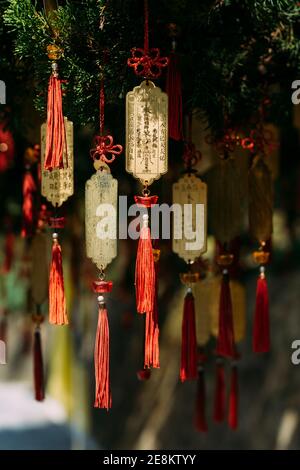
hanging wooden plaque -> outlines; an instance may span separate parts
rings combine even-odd
[[[87,257],[92,259],[99,269],[103,269],[117,256],[117,210],[118,184],[117,180],[113,178],[107,165],[100,169],[86,182],[85,195],[85,221],[86,243],[86,251]]]
[[[207,250],[207,186],[199,177],[193,174],[186,174],[175,183],[173,185],[173,204],[180,206],[180,212],[178,207],[174,207],[173,244],[173,250],[180,257],[187,262],[192,262]]]
[[[135,87],[132,91],[128,92],[126,98],[126,171],[130,173],[136,178],[140,180],[143,185],[149,185],[155,180],[167,172],[168,166],[168,98],[167,94],[163,92],[150,81],[143,81],[140,86]]]
[[[64,162],[64,168],[60,169],[46,170],[44,168],[44,163],[46,144],[46,123],[42,124],[41,129],[41,194],[54,206],[61,206],[69,197],[73,195],[74,190],[73,175],[74,160],[73,153],[73,123],[66,118],[64,118],[65,124],[67,148],[67,152],[65,152],[63,156]]]

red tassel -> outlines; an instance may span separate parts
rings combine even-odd
[[[140,232],[140,236],[137,253],[135,272],[135,277],[136,299],[138,313],[153,312],[155,300],[155,273],[154,258],[152,249],[151,234],[148,225],[148,214],[143,214],[143,225]]]
[[[195,423],[196,429],[200,432],[207,432],[208,429],[205,410],[206,404],[206,397],[205,382],[204,369],[203,365],[200,365],[198,372],[197,396],[196,401],[196,410]]]
[[[45,397],[44,392],[44,381],[43,360],[41,342],[41,336],[39,327],[37,327],[34,334],[33,358],[34,376],[35,399],[38,401],[43,401]]]
[[[95,370],[95,380],[96,384],[95,391],[95,398],[94,407],[99,408],[110,409],[112,404],[112,400],[110,387],[109,342],[109,327],[107,310],[103,301],[103,297],[99,295],[99,307],[98,322],[94,354]]]
[[[49,80],[48,91],[47,114],[46,148],[45,155],[44,168],[48,170],[56,168],[64,168],[63,156],[66,149],[66,138],[62,104],[62,98],[61,81],[58,77],[57,70],[57,63],[52,63],[53,73]]]
[[[62,325],[68,324],[67,312],[66,311],[66,303],[64,287],[62,260],[61,247],[58,241],[57,235],[55,232],[53,236],[52,259],[49,280],[49,321],[51,324]]]
[[[159,336],[158,313],[157,293],[158,287],[158,270],[157,263],[155,263],[155,269],[156,283],[155,287],[154,308],[150,312],[146,311],[145,326],[145,337],[144,360],[144,368],[146,369],[151,367],[156,368],[160,368],[159,353]]]
[[[220,296],[219,313],[219,328],[217,344],[217,355],[225,357],[235,358],[235,353],[234,334],[233,325],[232,304],[230,291],[229,276],[227,270],[224,269],[222,279]]]
[[[237,366],[233,365],[231,369],[231,380],[230,391],[229,402],[228,423],[230,427],[230,428],[234,430],[237,429],[238,423],[238,373]]]
[[[30,171],[27,169],[23,179],[23,207],[22,205],[23,218],[21,236],[26,237],[32,236],[34,232],[34,194],[37,189],[36,184],[32,175]]]
[[[11,269],[12,264],[13,260],[13,252],[14,242],[15,238],[13,233],[10,230],[6,235],[5,239],[4,250],[4,257],[3,268],[2,270],[4,274],[8,273]]]
[[[197,379],[197,344],[196,335],[195,314],[195,310],[194,297],[192,293],[190,288],[189,288],[184,300],[184,308],[182,326],[182,333],[181,356],[180,379],[183,382],[187,380]]]
[[[270,348],[270,337],[269,314],[269,304],[267,283],[265,277],[264,271],[264,267],[261,267],[261,272],[257,282],[256,299],[256,304],[254,320],[253,331],[253,352],[259,353],[268,352]]]
[[[4,342],[5,343],[7,343],[7,313],[8,313],[6,309],[5,308],[2,312],[0,319],[0,340]]]
[[[217,362],[216,367],[216,379],[215,383],[214,406],[214,422],[220,422],[224,421],[225,417],[225,406],[226,402],[225,383],[225,375],[224,366],[223,362]]]
[[[167,91],[169,103],[169,137],[177,141],[183,140],[182,119],[182,90],[181,75],[180,71],[178,57],[173,51],[170,55],[167,76]]]

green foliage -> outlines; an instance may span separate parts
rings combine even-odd
[[[276,117],[272,110],[272,118],[284,120],[290,109],[290,100],[282,99],[299,72],[300,56],[300,8],[294,0],[222,0],[216,1],[180,0],[156,2],[152,0],[148,2],[150,7],[150,45],[161,48],[162,54],[169,53],[171,42],[166,25],[175,21],[180,32],[177,49],[181,59],[184,103],[186,111],[197,108],[203,114],[214,134],[221,135],[224,129],[224,115],[233,126],[246,125],[255,114],[266,93],[277,107]],[[139,0],[109,0],[67,1],[56,10],[47,13],[30,0],[8,0],[4,18],[6,27],[14,37],[14,53],[22,65],[33,78],[32,82],[36,92],[36,107],[44,113],[47,84],[51,66],[46,53],[47,45],[55,43],[63,49],[63,55],[59,62],[61,77],[67,81],[64,108],[67,115],[76,122],[83,124],[98,122],[98,100],[100,75],[104,71],[107,99],[110,104],[111,118],[117,111],[122,112],[125,94],[137,81],[132,71],[125,66],[132,46],[143,46],[143,2]]]

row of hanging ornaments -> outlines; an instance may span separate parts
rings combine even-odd
[[[158,197],[150,194],[150,185],[168,171],[168,137],[182,141],[182,116],[181,81],[175,49],[175,40],[170,58],[160,57],[159,49],[149,49],[148,16],[147,0],[145,3],[144,49],[134,48],[127,65],[133,68],[136,75],[144,79],[141,84],[128,93],[126,99],[126,170],[143,184],[142,194],[134,197],[143,214],[137,251],[135,281],[137,312],[145,317],[145,337],[143,366],[139,378],[148,379],[150,368],[159,368],[159,333],[157,304],[158,264],[160,252],[156,243],[152,243],[149,225],[148,209],[158,202]],[[90,152],[96,172],[86,183],[85,201],[86,253],[99,269],[99,278],[93,282],[93,290],[98,296],[99,311],[95,348],[95,407],[109,409],[112,403],[109,370],[109,330],[108,317],[104,295],[111,292],[114,282],[105,279],[105,269],[118,253],[116,233],[104,240],[96,236],[96,228],[99,221],[96,209],[100,204],[109,203],[115,207],[111,226],[117,227],[117,209],[118,181],[111,175],[110,165],[123,150],[121,145],[114,144],[113,137],[105,134],[104,117],[105,96],[104,91],[104,74],[102,69],[100,83],[100,124],[99,135],[95,137],[95,146]],[[49,280],[49,320],[52,324],[63,325],[68,323],[64,286],[61,249],[57,231],[64,227],[64,218],[58,216],[57,210],[73,193],[73,124],[63,116],[61,80],[58,75],[57,61],[62,53],[57,46],[52,45],[48,47],[48,55],[53,64],[48,88],[47,123],[41,126],[41,194],[54,206],[54,216],[50,220],[53,236],[52,257]],[[193,227],[195,223],[196,204],[201,204],[201,246],[196,250],[186,250],[189,240],[173,238],[173,251],[187,263],[187,272],[181,274],[181,279],[186,288],[182,326],[182,338],[180,376],[181,382],[198,378],[197,413],[197,426],[200,431],[207,431],[205,414],[204,349],[211,332],[207,313],[199,311],[197,318],[201,326],[197,348],[195,302],[200,305],[202,288],[211,288],[210,280],[199,282],[201,275],[193,269],[194,262],[206,251],[207,215],[207,187],[193,168],[199,157],[192,142],[187,142],[183,157],[185,168],[184,174],[173,186],[173,202],[182,205],[193,204]],[[235,235],[221,215],[217,222],[216,238],[221,242],[222,250],[217,260],[222,272],[219,306],[215,310],[215,327],[212,332],[217,338],[216,388],[214,417],[216,421],[223,421],[225,410],[225,390],[224,357],[232,360],[231,390],[229,404],[229,423],[232,428],[237,427],[237,353],[235,343],[243,339],[243,320],[235,311],[231,296],[229,274],[235,256],[226,249]],[[254,156],[249,175],[250,205],[250,227],[260,244],[259,250],[254,253],[255,260],[261,265],[257,289],[253,347],[256,352],[266,352],[269,348],[268,302],[264,265],[268,262],[269,254],[264,248],[272,233],[272,181],[263,156]],[[220,159],[216,179],[219,211],[226,205],[225,213],[231,221],[230,213],[235,211],[234,192],[229,190],[235,180],[235,160],[231,157]],[[43,366],[40,340],[41,304],[45,299],[45,292],[35,294],[37,311],[33,318],[36,324],[34,364],[36,399],[43,400]],[[168,117],[168,95],[155,86],[153,80],[159,77],[162,69],[169,64],[167,88],[170,99],[170,108]],[[35,259],[45,250],[45,241],[37,243]],[[266,200],[265,193],[271,196]]]

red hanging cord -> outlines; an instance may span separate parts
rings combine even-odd
[[[100,85],[100,96],[99,105],[100,119],[100,123],[99,127],[100,131],[100,136],[103,136],[104,134],[104,126],[105,108],[104,110],[105,104],[105,99],[104,84],[104,80],[105,79],[101,78]]]

